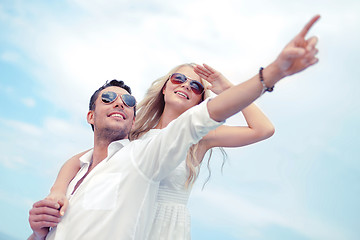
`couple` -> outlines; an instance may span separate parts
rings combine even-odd
[[[191,185],[195,180],[198,168],[207,150],[216,147],[233,147],[246,145],[265,139],[273,134],[273,126],[266,117],[252,102],[267,91],[272,91],[273,86],[283,78],[301,71],[317,62],[316,37],[305,40],[306,34],[320,16],[315,16],[293,40],[285,47],[276,60],[249,80],[233,87],[220,73],[208,66],[180,65],[164,77],[153,83],[144,100],[139,104],[137,113],[135,108],[136,102],[129,88],[121,81],[114,80],[98,89],[91,97],[87,119],[94,129],[94,149],[75,156],[64,165],[48,197],[34,204],[30,212],[29,222],[34,233],[28,239],[190,239],[189,219],[185,206]],[[225,120],[242,110],[249,127],[221,126]],[[208,88],[219,95],[210,100],[206,99],[205,80],[212,85]],[[175,212],[179,213],[176,220],[169,216]]]

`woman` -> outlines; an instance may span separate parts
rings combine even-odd
[[[248,124],[246,127],[234,126],[222,126],[211,132],[207,135],[197,144],[192,146],[189,151],[187,158],[180,166],[161,181],[157,199],[157,209],[149,239],[190,239],[190,217],[186,206],[188,198],[190,194],[192,185],[196,179],[200,165],[206,152],[213,147],[238,147],[254,143],[267,138],[273,134],[274,129],[271,123],[255,104],[252,104],[242,111],[245,118]],[[171,70],[168,74],[154,82],[148,91],[146,96],[142,102],[138,106],[137,118],[135,126],[131,134],[131,139],[135,139],[140,137],[144,138],[167,126],[173,120],[188,109],[201,102],[209,95],[209,91],[201,92],[202,87],[194,85],[203,82],[202,78],[211,84],[210,88],[216,95],[233,85],[218,72],[207,65],[201,66],[196,66],[192,64],[183,64]],[[190,82],[195,80],[199,82]]]
[[[230,116],[238,109],[242,109],[249,127],[236,127],[222,126],[211,132],[190,150],[185,164],[181,165],[160,183],[160,189],[158,195],[158,201],[157,212],[150,235],[150,239],[190,239],[189,219],[186,208],[187,198],[190,192],[190,187],[197,175],[197,166],[201,163],[206,151],[214,147],[233,147],[247,145],[265,139],[273,134],[273,127],[269,121],[253,103],[246,108],[243,108],[257,98],[256,93],[262,94],[266,91],[272,91],[272,86],[284,77],[301,71],[314,64],[318,61],[315,56],[317,52],[315,46],[318,39],[314,38],[305,41],[305,35],[313,24],[318,20],[319,16],[315,16],[304,28],[284,49],[276,60],[264,70],[260,69],[259,74],[243,84],[251,88],[252,92],[243,92],[241,85],[236,86],[225,92],[215,100],[208,102],[214,110],[223,108],[223,102],[230,102],[228,112],[223,113],[220,120]],[[229,82],[223,78],[221,74],[206,65],[194,67],[190,65],[182,65],[154,83],[143,102],[139,104],[139,109],[136,126],[131,136],[134,139],[141,137],[145,138],[160,129],[165,127],[182,113],[204,99],[201,83],[201,78],[205,79],[212,85],[210,89],[217,94],[230,86]],[[62,214],[67,205],[64,195],[67,185],[79,167],[78,160],[80,154],[71,159],[63,168],[51,192],[48,198],[52,199],[63,205]],[[72,176],[65,168],[72,171]],[[231,104],[237,102],[243,105]],[[262,83],[262,90],[259,88]],[[212,116],[212,112],[208,113]]]

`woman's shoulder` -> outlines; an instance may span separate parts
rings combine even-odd
[[[162,129],[150,129],[149,131],[142,135],[139,139],[142,140],[150,138],[155,136],[158,135],[161,130]]]

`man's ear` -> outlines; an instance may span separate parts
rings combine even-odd
[[[88,111],[87,116],[87,122],[90,124],[94,125],[94,112],[95,111],[92,110]]]
[[[131,128],[133,129],[135,125],[135,115],[133,118],[132,127]]]

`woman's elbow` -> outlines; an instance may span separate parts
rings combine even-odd
[[[267,126],[268,127],[262,129],[262,130],[258,132],[258,137],[263,140],[267,139],[268,138],[269,138],[274,135],[275,131],[275,127],[272,125],[271,125]]]
[[[275,127],[272,125],[268,127],[267,128],[264,132],[264,139],[270,138],[270,137],[274,135],[275,131]]]

